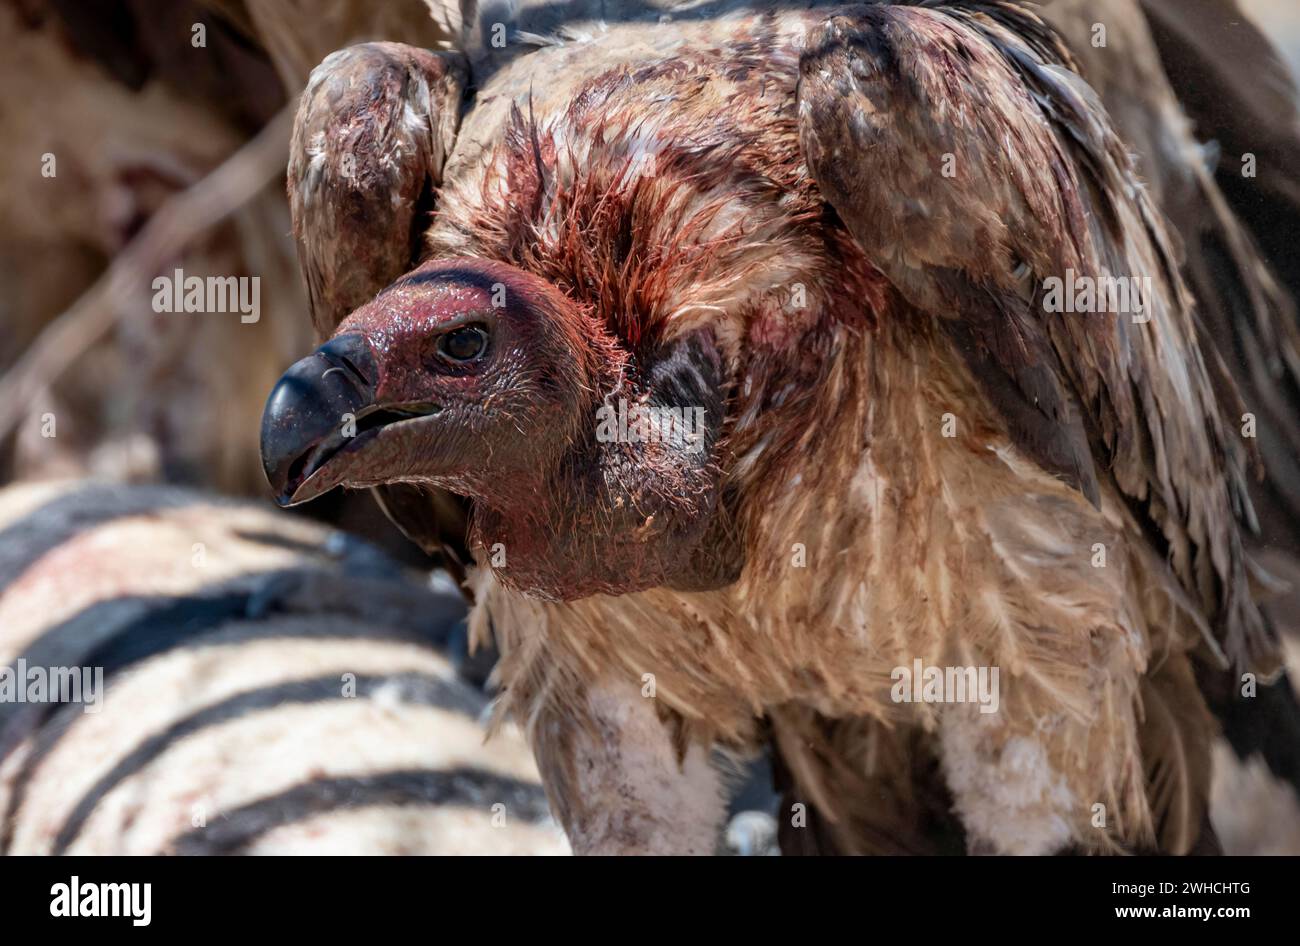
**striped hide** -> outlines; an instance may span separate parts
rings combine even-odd
[[[0,494],[0,679],[0,850],[15,854],[566,854],[568,845],[552,822],[529,750],[508,728],[485,743],[485,697],[458,677],[440,648],[464,614],[458,594],[431,591],[366,543],[293,517],[177,489],[84,485],[23,485]],[[53,670],[86,667],[90,676]],[[46,691],[32,689],[45,673]]]

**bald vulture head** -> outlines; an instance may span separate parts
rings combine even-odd
[[[706,338],[691,336],[654,355],[651,369],[638,372],[614,338],[588,312],[543,279],[506,263],[467,258],[435,260],[420,266],[344,319],[331,339],[284,374],[268,401],[263,421],[262,453],[265,470],[282,506],[305,502],[337,486],[358,487],[403,483],[446,489],[476,501],[476,532],[486,548],[500,543],[511,552],[510,582],[543,598],[569,599],[598,592],[621,593],[672,582],[694,586],[722,581],[732,567],[709,549],[702,577],[700,557],[718,506],[713,452],[722,415],[719,359]],[[642,407],[646,425],[640,438],[618,430],[630,404]]]

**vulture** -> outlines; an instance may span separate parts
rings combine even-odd
[[[280,854],[564,854],[568,845],[551,817],[529,749],[516,732],[483,744],[484,695],[461,680],[440,646],[465,609],[455,590],[430,591],[372,545],[352,537],[254,505],[181,489],[57,483],[11,485],[0,496],[0,852],[19,855]],[[64,702],[36,702],[37,689],[61,679],[78,681],[58,694]]]
[[[852,5],[723,3],[521,6],[506,30],[489,9],[451,52],[377,41],[334,52],[312,74],[298,108],[287,177],[294,229],[320,348],[284,373],[263,413],[262,462],[281,505],[304,502],[335,487],[369,488],[409,538],[442,558],[474,598],[473,633],[499,647],[500,706],[527,731],[552,806],[577,853],[711,853],[725,809],[726,759],[770,746],[782,793],[781,844],[788,853],[1211,853],[1219,847],[1206,813],[1217,734],[1299,785],[1300,715],[1262,599],[1278,582],[1257,562],[1258,425],[1284,453],[1296,360],[1294,309],[1232,202],[1159,64],[1163,50],[1136,2],[1112,3],[1114,56],[1091,47],[1079,4],[924,1]],[[1122,53],[1144,51],[1160,80],[1148,108],[1135,104]],[[1243,338],[1268,345],[1248,378],[1227,345]]]

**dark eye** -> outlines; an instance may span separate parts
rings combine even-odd
[[[455,329],[441,336],[437,343],[437,350],[443,357],[456,362],[467,362],[478,358],[486,351],[489,337],[487,330],[482,325],[470,325]]]

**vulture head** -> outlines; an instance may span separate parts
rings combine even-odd
[[[287,370],[271,394],[263,417],[262,454],[266,472],[282,506],[308,501],[337,486],[362,487],[399,483],[442,488],[475,501],[474,535],[505,583],[537,596],[566,600],[599,592],[618,594],[666,583],[700,587],[698,551],[713,524],[717,489],[712,456],[721,409],[718,362],[712,346],[698,337],[676,344],[639,377],[625,352],[588,312],[544,280],[505,263],[475,259],[441,259],[422,264],[343,320],[330,340]],[[637,439],[618,432],[619,398],[624,404],[671,407],[705,419],[704,429]],[[712,566],[707,580],[723,581],[721,566]]]

